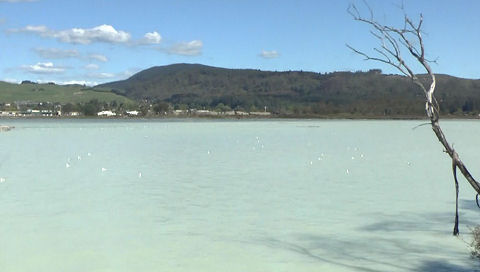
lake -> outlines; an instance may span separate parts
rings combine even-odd
[[[426,121],[355,121],[299,120],[220,121],[198,120],[2,120],[2,124],[16,126],[14,130],[0,134],[0,271],[116,271],[371,271],[480,271],[480,262],[470,258],[470,229],[480,222],[474,191],[462,177],[460,181],[460,237],[452,237],[455,207],[455,194],[450,161],[428,125],[416,127]],[[480,178],[479,121],[442,121],[445,133],[475,177]]]

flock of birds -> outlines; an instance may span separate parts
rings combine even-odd
[[[72,167],[72,162],[71,158],[67,158],[67,160],[65,164],[65,168],[67,168],[67,169]],[[102,173],[108,171],[108,169],[104,167],[101,167],[100,170]],[[79,155],[77,155],[77,161],[83,160],[81,159],[83,158]],[[142,178],[142,172],[138,172],[138,178]],[[92,153],[88,152],[87,155],[89,157],[93,156],[92,155]],[[0,181],[1,183],[1,179]]]
[[[256,136],[255,141],[256,139],[256,143],[252,148],[254,151],[258,149],[264,149],[265,145],[261,142],[260,137]],[[354,160],[359,158],[364,160],[365,156],[363,153],[358,154],[359,152],[358,146],[353,149],[355,151],[357,156],[351,156],[351,160]],[[67,160],[65,164],[65,168],[71,168],[72,166],[72,162],[71,158],[67,158]],[[326,159],[326,157],[325,153],[321,153],[319,157],[318,156],[317,161],[321,161]],[[345,168],[345,175],[349,175],[351,172],[349,168]],[[108,169],[104,167],[101,167],[100,170],[102,173],[108,171]],[[0,177],[0,183],[2,183],[6,182],[6,178],[4,177]],[[82,157],[78,154],[76,160],[78,161],[82,160]],[[138,178],[142,178],[142,172],[138,171]],[[313,165],[314,164],[314,160],[310,160],[308,164]],[[211,150],[207,150],[207,155],[211,155]],[[92,153],[88,152],[86,156],[91,157]],[[407,162],[407,166],[411,166],[411,162]],[[351,150],[350,146],[347,150]]]
[[[69,158],[67,158],[67,162],[65,163],[65,167],[68,168],[72,167],[71,166],[71,159]],[[77,155],[77,160],[79,161],[83,158],[79,155]],[[89,152],[88,154],[87,152],[87,156],[89,156],[89,157],[93,155]],[[106,171],[106,169],[102,167],[102,171]]]

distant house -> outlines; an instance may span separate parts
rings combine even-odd
[[[97,116],[105,117],[109,117],[116,116],[116,113],[115,113],[111,111],[107,110],[108,111],[102,111],[97,113]]]
[[[250,112],[250,115],[266,116],[268,116],[272,114],[269,112]]]
[[[42,116],[42,112],[40,110],[32,109],[27,109],[27,110],[22,112],[22,115],[25,116]]]
[[[176,115],[187,114],[187,111],[185,110],[175,110],[172,112]]]
[[[195,114],[200,115],[218,115],[218,112],[206,110],[196,110]]]
[[[0,116],[8,116],[10,117],[17,116],[20,114],[16,111],[1,111],[0,114]]]
[[[139,114],[139,112],[135,110],[131,111],[126,111],[126,114],[130,116],[138,116]]]
[[[49,110],[41,110],[40,113],[42,116],[53,116],[54,112],[53,114],[53,111]]]

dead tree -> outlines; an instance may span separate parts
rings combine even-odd
[[[434,95],[436,80],[430,65],[431,61],[425,57],[425,51],[422,28],[423,18],[421,13],[417,22],[413,22],[407,15],[404,16],[403,27],[399,28],[382,24],[375,20],[371,8],[365,3],[369,11],[369,17],[363,17],[355,5],[351,4],[348,9],[349,14],[357,21],[369,25],[371,28],[370,34],[379,41],[379,46],[373,49],[373,54],[368,54],[364,52],[347,45],[352,51],[362,56],[367,60],[371,60],[383,63],[394,67],[404,75],[412,80],[424,93],[426,102],[425,105],[426,114],[430,121],[431,126],[438,140],[444,146],[444,152],[448,154],[452,161],[452,169],[456,192],[456,204],[455,221],[453,235],[459,235],[458,224],[458,194],[459,190],[457,176],[457,167],[477,194],[476,197],[477,206],[480,206],[478,200],[480,192],[480,184],[475,180],[459,157],[453,146],[449,144],[439,124],[439,105]],[[420,78],[413,71],[411,67],[413,63],[408,63],[402,54],[402,51],[407,52],[407,56],[420,64],[420,66],[427,74],[426,78]]]

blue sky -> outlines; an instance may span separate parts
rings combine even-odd
[[[379,67],[387,73],[395,73],[394,69],[378,63],[364,61],[345,46],[346,42],[357,48],[367,51],[375,46],[374,39],[369,35],[368,28],[354,21],[346,11],[351,1],[362,7],[362,1],[354,0],[325,1],[321,0],[172,0],[168,1],[152,0],[0,0],[0,80],[15,82],[30,80],[41,82],[74,83],[86,83],[90,85],[127,78],[134,73],[150,67],[175,63],[195,63],[228,68],[247,68],[278,71],[297,70],[320,72],[368,70]],[[480,78],[480,15],[480,0],[404,0],[406,13],[416,19],[423,12],[426,49],[429,57],[438,60],[432,69],[437,73],[444,73],[467,78]],[[379,21],[395,24],[402,23],[402,11],[398,8],[403,1],[393,0],[370,0],[369,3]]]

